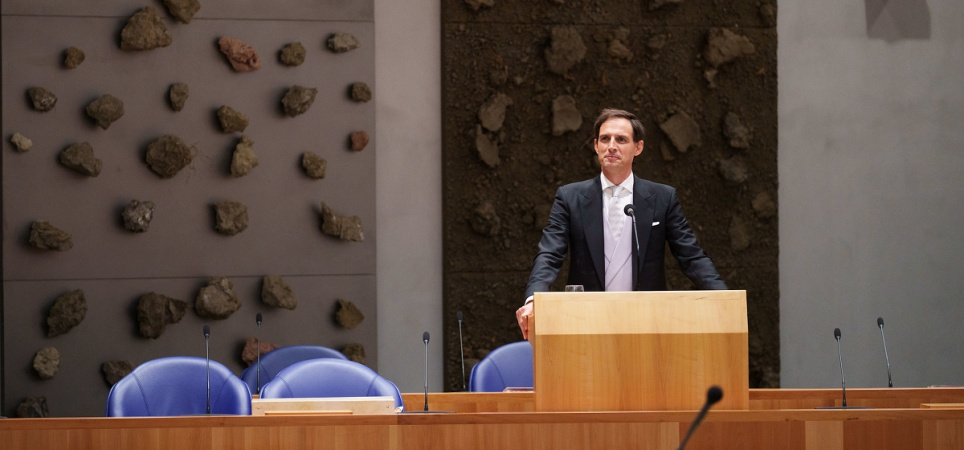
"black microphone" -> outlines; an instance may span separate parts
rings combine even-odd
[[[677,450],[682,450],[685,446],[687,442],[701,423],[711,406],[721,400],[723,396],[723,392],[721,388],[714,385],[707,390],[706,397],[706,401],[691,425],[684,439]]]
[[[882,318],[878,316],[877,320],[877,324],[880,330],[882,338],[888,377],[888,387],[892,388],[893,386],[891,374],[891,370],[888,353],[887,354],[886,340],[884,334],[884,322]]]
[[[261,351],[260,340],[260,336],[262,320],[262,314],[258,313],[256,316],[256,321],[258,329],[257,338],[257,366],[256,370],[257,376],[257,391],[255,394],[260,394],[260,371],[261,367],[260,362]]]
[[[460,354],[461,358],[462,371],[463,391],[467,391],[467,386],[466,381],[465,370],[464,347],[462,341],[462,324],[463,316],[461,311],[458,311],[456,315],[458,323],[459,329]]]
[[[845,409],[847,407],[844,371],[842,361],[842,356],[840,348],[841,332],[839,328],[834,328],[834,336],[837,343],[838,351],[838,357],[840,368],[841,373],[842,389],[842,405]]]
[[[424,331],[422,339],[423,340],[425,349],[425,363],[424,386],[424,411],[429,411],[428,402],[427,388],[428,368],[428,344],[430,339],[430,335],[428,331]]]
[[[210,360],[209,347],[210,327],[207,325],[203,325],[203,334],[205,338],[206,358],[206,414],[211,414],[210,389]]]
[[[632,202],[624,207],[624,213],[632,218],[632,225],[634,236],[634,240],[637,260],[637,264],[639,263],[639,259],[643,257],[640,255],[638,234],[636,225],[635,214],[635,210]],[[637,269],[638,272],[638,266]]]

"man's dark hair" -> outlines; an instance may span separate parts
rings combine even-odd
[[[601,126],[605,121],[614,118],[623,118],[630,121],[633,131],[633,141],[636,142],[644,140],[645,130],[639,119],[633,114],[628,111],[608,108],[603,110],[596,120],[594,126],[594,139],[598,139]]]

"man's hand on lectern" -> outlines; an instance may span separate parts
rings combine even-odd
[[[528,327],[528,318],[534,315],[534,306],[533,302],[527,302],[523,307],[519,308],[516,312],[517,321],[518,323],[524,339],[528,340],[528,336],[529,332]]]

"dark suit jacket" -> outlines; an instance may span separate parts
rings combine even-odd
[[[556,278],[568,251],[571,255],[567,284],[582,285],[586,291],[605,291],[605,273],[603,203],[601,181],[598,176],[592,179],[559,187],[557,191],[548,224],[544,229],[526,291],[526,298],[534,293],[547,291]],[[633,275],[633,285],[637,291],[666,290],[664,259],[665,243],[669,243],[670,250],[679,263],[681,271],[701,289],[727,289],[709,257],[700,247],[683,214],[674,188],[635,177],[633,203],[635,209],[636,229],[639,241],[639,255],[633,248],[633,265],[638,268]]]

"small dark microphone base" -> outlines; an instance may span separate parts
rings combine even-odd
[[[817,407],[814,409],[873,409],[872,407],[862,406],[829,406],[825,407]]]
[[[418,410],[420,411],[402,411],[401,414],[436,414],[436,413],[440,414],[444,414],[455,413],[454,411],[435,411],[431,410],[427,411],[423,410]]]

